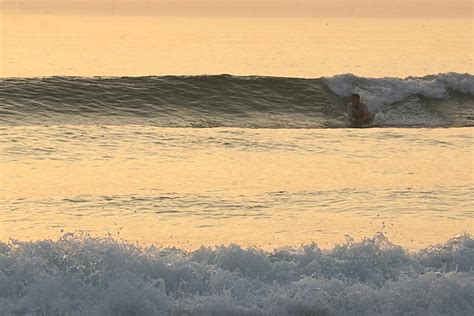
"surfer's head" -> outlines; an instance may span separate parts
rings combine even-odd
[[[360,95],[356,93],[354,93],[353,95],[352,93],[351,100],[353,105],[358,105],[360,102]]]

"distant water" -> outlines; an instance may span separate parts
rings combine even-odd
[[[33,78],[0,78],[0,96],[1,110],[0,123],[10,125],[38,124],[145,124],[163,127],[237,127],[260,128],[321,128],[345,126],[344,115],[348,98],[353,91],[359,93],[371,111],[377,113],[374,125],[382,127],[399,127],[474,126],[474,76],[467,74],[447,73],[422,77],[394,78],[363,78],[348,74],[316,79],[306,79],[267,77],[236,77],[228,75],[212,76],[118,77],[55,77]]]
[[[396,78],[363,78],[348,74],[314,79],[265,77],[203,76],[1,78],[0,84],[0,314],[11,315],[348,315],[472,315],[474,311],[474,200],[473,161],[474,75],[448,73],[422,77]],[[344,114],[349,95],[357,91],[377,115],[372,129],[345,129]]]
[[[39,14],[10,14],[6,12],[2,16],[2,60],[1,77],[31,77],[61,75],[88,77],[97,76],[190,75],[213,74],[256,75],[306,78],[351,73],[367,77],[403,77],[453,72],[461,73],[473,71],[472,42],[472,18],[448,19],[431,17],[427,19],[395,18],[364,18],[352,12],[352,18],[262,18],[198,17],[186,16],[176,17],[123,15],[116,12],[105,15]]]

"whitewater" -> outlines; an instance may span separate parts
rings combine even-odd
[[[0,243],[0,309],[3,315],[247,315],[470,315],[474,312],[474,240],[470,236],[460,235],[444,244],[427,248],[414,253],[408,253],[402,248],[392,244],[381,234],[358,242],[348,241],[328,251],[321,251],[315,243],[295,248],[288,248],[267,252],[254,248],[243,249],[237,245],[222,246],[214,249],[203,247],[190,253],[176,248],[160,249],[154,247],[143,248],[109,239],[101,239],[68,234],[56,241],[21,242],[12,240],[8,244]]]

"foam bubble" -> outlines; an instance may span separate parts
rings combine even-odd
[[[149,315],[154,314],[189,315],[349,315],[410,314],[445,314],[472,315],[474,311],[474,239],[468,235],[460,235],[444,244],[435,246],[413,253],[391,243],[382,234],[358,242],[349,241],[328,251],[320,250],[315,243],[295,248],[290,247],[269,252],[254,248],[245,249],[237,245],[222,246],[215,248],[203,247],[193,252],[187,252],[179,249],[145,248],[105,238],[93,238],[89,236],[70,236],[53,241],[19,242],[0,243],[0,315],[60,315]]]

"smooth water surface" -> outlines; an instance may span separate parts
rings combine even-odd
[[[417,248],[446,240],[460,232],[471,232],[474,224],[473,184],[473,128],[318,129],[168,128],[133,125],[114,126],[64,125],[60,126],[11,126],[2,128],[1,148],[2,214],[0,238],[5,240],[11,237],[19,239],[57,238],[61,232],[85,231],[101,236],[118,234],[127,240],[195,248],[199,246],[235,242],[242,245],[256,245],[268,248],[284,245],[296,245],[313,240],[326,247],[342,241],[346,234],[359,238],[381,231],[394,241],[412,248]]]
[[[372,77],[425,75],[446,72],[473,73],[474,67],[472,55],[473,45],[472,35],[473,31],[472,18],[447,19],[439,18],[361,18],[357,16],[342,19],[329,17],[309,18],[175,17],[110,15],[52,15],[8,13],[0,15],[2,55],[0,63],[0,77],[30,77],[59,75],[80,76],[97,76],[190,75],[217,74],[282,76],[289,77],[317,77],[348,73]]]

